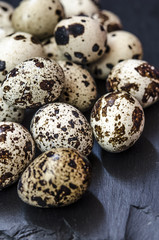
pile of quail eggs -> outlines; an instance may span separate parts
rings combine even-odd
[[[150,106],[159,99],[159,72],[147,62],[142,60],[143,54],[142,44],[138,38],[132,33],[122,30],[122,24],[118,16],[107,10],[100,10],[99,1],[87,0],[43,0],[27,1],[23,0],[16,9],[5,2],[0,1],[0,117],[0,189],[7,187],[18,180],[18,195],[24,202],[37,207],[51,207],[66,206],[80,199],[88,188],[91,178],[91,164],[88,159],[93,147],[93,136],[102,148],[110,152],[116,153],[127,150],[137,141],[143,132],[145,119],[143,108]],[[30,131],[23,126],[28,109],[36,109],[30,125]],[[105,95],[101,97],[97,90],[96,81],[106,81]],[[83,114],[91,110],[90,123]],[[35,149],[39,149],[43,153],[35,158]]]

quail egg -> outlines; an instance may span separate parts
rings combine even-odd
[[[55,101],[59,96],[62,90],[63,85],[64,81],[64,74],[62,69],[58,63],[51,59],[36,57],[37,58],[30,59],[23,62],[10,71],[7,76],[2,85],[3,93],[3,98],[8,105],[13,105],[20,108],[24,109],[29,108],[33,108]]]
[[[93,14],[92,17],[92,18],[97,20],[104,26],[108,33],[109,32],[120,30],[122,29],[122,24],[120,18],[114,13],[110,11],[106,10],[102,10],[98,12]]]
[[[12,14],[14,10],[14,8],[8,3],[4,1],[0,1],[0,28],[12,27],[11,18],[12,20]]]
[[[145,61],[140,60],[130,59],[117,64],[112,70],[107,79],[107,90],[110,91],[125,91],[136,97],[142,106],[142,107],[146,107],[151,105],[157,101],[158,101],[159,97],[159,72],[155,67],[150,65]]]
[[[11,27],[7,27],[3,28],[5,27],[0,27],[0,39],[6,37],[6,36],[14,33],[16,31]]]
[[[65,77],[64,87],[60,96],[59,99],[60,102],[65,102],[74,106],[80,110],[80,111],[84,112],[90,109],[94,103],[97,97],[97,91],[96,84],[94,80],[88,71],[80,66],[74,63],[62,61],[59,61],[60,66],[62,67],[64,71]]]
[[[55,37],[54,36],[48,39],[45,39],[42,43],[42,44],[46,57],[53,59],[56,61],[62,60],[66,61],[67,59],[61,52],[58,47],[55,40]]]
[[[68,104],[64,103],[53,103],[42,107],[35,114],[32,120],[30,129],[33,137],[36,143],[38,148],[43,152],[57,147],[69,147],[77,149],[79,152],[85,156],[89,155],[92,149],[93,141],[93,136],[91,127],[84,115],[80,111],[74,107]]]
[[[33,0],[35,1],[29,0],[22,0],[20,4],[15,10],[13,14],[12,21],[13,27],[14,27],[16,31],[20,31],[27,32],[40,38],[44,38],[48,36],[52,35],[54,29],[57,23],[64,17],[64,13],[63,8],[59,1],[60,0]]]
[[[19,32],[18,32],[1,39],[0,40],[0,82],[2,82],[9,71],[14,68],[17,64],[21,63],[21,62],[33,57],[43,57],[44,55],[44,51],[38,39],[27,33]]]
[[[139,39],[133,34],[132,33],[121,30],[120,31],[116,31],[109,33],[108,34],[107,49],[103,57],[97,61],[91,64],[89,67],[90,72],[92,73],[94,77],[101,79],[105,79],[110,72],[113,67],[118,63],[124,60],[131,59],[142,59],[143,54],[142,45]]]
[[[8,121],[13,122],[19,122],[19,123],[23,121],[24,117],[24,110],[22,109],[17,108],[13,106],[9,106],[3,99],[3,94],[1,86],[0,88],[0,122]]]
[[[82,155],[78,151],[68,148],[56,148],[46,152],[42,154],[38,157],[30,164],[21,177],[19,181],[18,188],[18,195],[24,202],[37,207],[41,207],[45,208],[52,207],[59,207],[66,206],[75,202],[80,199],[87,189],[89,185],[91,177],[91,169],[90,162]]]
[[[9,122],[0,122],[0,189],[2,189],[12,184],[16,181],[17,181],[20,175],[27,166],[32,160],[34,156],[35,149],[34,142],[29,132],[21,125],[17,123]]]
[[[106,49],[106,45],[107,35],[105,30],[101,24],[97,21],[89,17],[83,16],[75,16],[68,19],[63,20],[57,24],[56,28],[55,29],[55,38],[57,45],[63,54],[67,59],[68,60],[75,62],[84,64],[95,61],[96,60],[102,57]]]
[[[86,15],[90,16],[94,13],[99,11],[99,9],[95,3],[91,0],[72,0],[74,1],[70,0],[60,0],[60,1],[62,4],[64,8],[64,13],[65,11],[66,18],[71,17],[77,15]]]
[[[93,109],[91,113],[91,125],[93,129],[94,135],[97,141],[101,147],[107,151],[112,152],[120,152],[125,150],[132,146],[139,138],[143,131],[145,119],[143,109],[138,100],[129,94],[123,91],[124,92],[109,93],[101,97],[95,104]]]

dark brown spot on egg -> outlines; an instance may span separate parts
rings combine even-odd
[[[83,84],[84,82],[85,87],[87,87],[91,84],[87,81],[82,81]]]
[[[63,185],[62,185],[60,189],[58,190],[57,191],[56,195],[55,196],[55,200],[58,206],[60,204],[61,200],[63,200],[64,197],[70,195],[71,193],[70,189],[67,187]]]
[[[67,45],[69,42],[69,33],[67,29],[63,26],[64,27],[58,27],[55,33],[55,38],[57,45]]]
[[[105,53],[109,53],[110,52],[110,48],[107,44]]]
[[[76,118],[79,118],[79,113],[73,110],[72,113]]]
[[[0,126],[0,133],[6,132],[4,133],[11,131],[9,132],[13,132],[15,129],[13,124],[10,125],[4,124]]]
[[[101,31],[105,31],[105,30],[102,24],[100,26]]]
[[[98,139],[102,139],[103,138],[103,134],[101,126],[95,125],[95,131],[98,138]]]
[[[69,187],[74,190],[75,189],[79,188],[74,184],[72,183],[69,183]]]
[[[51,91],[55,83],[54,80],[43,80],[40,84],[40,88],[45,91]]]
[[[159,84],[155,82],[151,82],[147,87],[146,89],[145,87],[144,97],[143,95],[142,101],[143,103],[147,103],[150,98],[154,99],[152,100],[154,101],[158,99],[159,99]]]
[[[107,109],[108,107],[112,107],[115,103],[115,102],[118,97],[118,95],[114,93],[112,93],[104,97],[106,103],[104,107],[102,109],[102,117],[106,117],[107,115]]]
[[[132,117],[133,127],[131,129],[130,134],[132,135],[139,131],[143,118],[143,112],[139,107],[135,107],[134,112],[133,110]]]
[[[70,160],[68,164],[70,167],[76,169],[77,167],[77,165],[74,160]]]
[[[6,62],[1,60],[0,61],[0,72],[4,71],[6,66]]]
[[[1,134],[0,137],[0,142],[5,142],[6,140],[6,134]]]
[[[6,12],[8,11],[8,8],[3,6],[1,6],[1,9]]]
[[[27,141],[25,146],[23,150],[24,150],[25,155],[25,159],[26,158],[29,156],[27,155],[31,153],[32,155],[32,142],[31,141]]]
[[[26,38],[26,37],[22,35],[18,35],[13,38],[16,40],[25,40]]]
[[[98,44],[94,44],[92,48],[92,49],[93,52],[97,52],[99,49],[99,45]]]
[[[141,58],[141,54],[137,54],[133,55],[132,59],[140,59]]]
[[[77,58],[82,59],[84,56],[84,54],[80,52],[74,52],[74,56]]]
[[[75,121],[71,120],[67,122],[70,124],[71,128],[74,128],[75,123],[73,122]]]
[[[31,201],[36,202],[38,206],[45,207],[47,206],[46,201],[44,200],[40,197],[32,196],[31,199]]]
[[[157,80],[159,80],[159,71],[152,66],[147,63],[144,63],[142,64],[138,67],[134,69],[140,74],[140,75],[144,77],[153,78]]]
[[[123,136],[125,135],[125,127],[123,124],[121,127],[115,126],[114,132],[113,133],[114,137],[112,137],[109,139],[109,143],[111,143],[115,148],[117,143],[118,144],[120,145],[126,141],[127,141],[128,138]]]
[[[107,68],[111,69],[115,66],[113,64],[109,63],[107,63],[106,66]]]
[[[127,83],[126,85],[121,87],[122,90],[128,92],[129,94],[132,89],[135,91],[138,91],[139,90],[139,86],[137,84],[133,83]]]
[[[18,74],[18,70],[19,69],[15,68],[11,70],[9,74],[9,77],[16,77]]]
[[[76,24],[72,24],[68,26],[68,28],[69,34],[74,36],[75,38],[81,35],[83,35],[85,29],[83,25],[78,23],[74,23]]]
[[[112,78],[108,78],[106,82],[106,87],[109,93],[110,92],[116,90],[118,90],[118,84],[120,83],[120,79],[116,78],[110,79]]]
[[[12,155],[8,150],[1,149],[3,150],[0,150],[0,155],[2,163],[6,163],[5,162],[4,160],[9,159],[13,156]]]
[[[35,66],[39,68],[44,68],[44,63],[42,62],[36,61]]]
[[[91,113],[91,117],[94,118],[95,118],[96,121],[99,121],[100,119],[100,110],[101,112],[102,99],[100,98],[96,103],[93,108]]]

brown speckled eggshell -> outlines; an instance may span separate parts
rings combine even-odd
[[[94,103],[97,97],[97,91],[96,84],[94,80],[88,71],[80,66],[74,63],[62,61],[59,61],[60,66],[63,68],[65,76],[64,87],[60,96],[59,99],[60,102],[65,102],[74,106],[80,110],[80,111],[84,112],[90,109]]]
[[[18,64],[30,58],[37,57],[43,57],[44,55],[43,47],[41,45],[39,40],[31,35],[32,34],[22,32],[18,32],[1,39],[0,40],[0,82],[2,82],[9,71],[15,67]]]
[[[7,122],[0,122],[0,189],[2,189],[12,184],[16,181],[17,181],[20,175],[27,166],[32,160],[34,156],[35,151],[35,147],[34,142],[30,134],[27,129],[26,129],[21,125],[17,123]]]
[[[131,33],[126,31],[120,30],[121,31],[116,31],[108,33],[107,49],[105,53],[102,58],[95,62],[91,64],[90,63],[89,69],[93,76],[100,79],[105,79],[116,64],[124,60],[131,59],[142,59],[143,55],[143,51],[141,42],[140,41],[135,35]]]
[[[129,59],[117,64],[112,70],[107,79],[107,90],[110,91],[120,91],[124,90],[132,95],[136,98],[137,98],[140,103],[144,108],[149,106],[159,100],[159,71],[153,66],[152,66],[145,61],[132,59]]]
[[[75,150],[71,149],[60,148],[56,148],[42,154],[38,157],[30,164],[21,177],[19,181],[18,188],[18,196],[26,203],[38,207],[48,208],[49,207],[59,207],[66,206],[75,202],[84,194],[88,187],[90,182],[91,174],[91,167],[89,161]]]
[[[75,62],[84,64],[95,61],[96,60],[102,57],[106,49],[107,32],[105,30],[101,24],[97,21],[89,17],[83,16],[75,16],[68,19],[65,19],[58,23],[55,29],[55,38],[57,45],[65,57],[69,60]]]
[[[75,148],[85,156],[90,154],[93,144],[93,134],[90,125],[85,117],[79,110],[72,106],[68,104],[64,103],[54,103],[41,107],[35,114],[32,120],[30,129],[33,137],[36,143],[38,148],[43,152],[52,149],[53,147],[57,148],[58,147],[68,147]]]
[[[24,109],[29,108],[34,108],[48,103],[53,102],[58,98],[62,90],[64,82],[64,74],[62,69],[58,63],[51,59],[45,58],[41,58],[37,57],[32,59],[27,60],[18,65],[12,70],[8,74],[2,85],[3,93],[3,98],[8,105],[13,105],[20,108]]]
[[[143,109],[139,102],[134,97],[127,93],[123,91],[124,92],[109,93],[101,97],[95,104],[92,110],[91,115],[91,125],[93,129],[94,136],[101,147],[107,151],[112,152],[120,152],[125,150],[132,146],[139,138],[143,131],[145,119]]]
[[[53,31],[57,23],[64,17],[64,13],[63,8],[59,1],[60,0],[53,0],[55,1],[49,0],[26,0],[28,1],[23,0],[20,4],[15,10],[13,14],[12,21],[13,27],[14,27],[16,31],[20,31],[27,32],[38,37],[39,38],[44,38],[49,36],[53,34]]]

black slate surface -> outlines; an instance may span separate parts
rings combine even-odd
[[[23,203],[18,197],[16,191],[16,184],[0,192],[0,240],[4,240],[13,239],[17,240],[21,239],[28,240],[48,240],[52,239],[63,240],[124,240],[159,240],[159,131],[159,102],[145,110],[146,122],[144,131],[142,136],[136,144],[132,148],[125,152],[118,154],[113,154],[103,151],[95,142],[93,153],[90,157],[93,167],[93,174],[92,183],[88,191],[80,201],[68,207],[56,209],[40,209],[34,208]],[[143,44],[144,52],[144,59],[159,68],[159,0],[146,1],[142,0],[119,0],[101,1],[101,2],[101,7],[110,10],[119,15],[124,25],[124,29],[137,35]],[[98,86],[102,95],[105,90],[104,82],[99,81]],[[10,1],[6,1],[17,6],[18,1]]]

